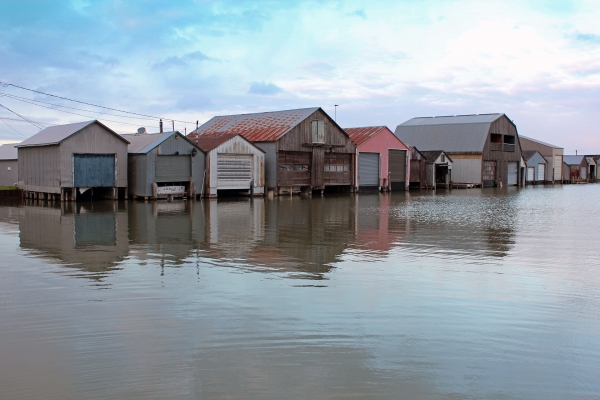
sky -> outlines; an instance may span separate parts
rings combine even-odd
[[[46,1],[0,1],[0,106],[0,143],[23,140],[49,125],[98,119],[119,133],[131,133],[143,126],[150,132],[158,131],[158,117],[165,118],[165,126],[188,132],[216,115],[260,112],[320,106],[343,127],[386,125],[394,130],[397,125],[413,117],[504,112],[517,126],[519,134],[563,146],[566,154],[600,153],[600,1],[495,1],[491,0],[395,1],[158,1]],[[96,105],[153,117],[126,114],[29,91],[16,86]]]

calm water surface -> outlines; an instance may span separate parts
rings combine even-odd
[[[489,189],[415,194],[328,196],[309,199],[283,197],[273,200],[254,199],[161,203],[85,203],[58,205],[2,201],[0,205],[0,399],[95,399],[348,398],[485,399],[600,399],[600,184],[524,189]]]

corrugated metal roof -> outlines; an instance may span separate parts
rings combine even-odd
[[[582,155],[563,155],[563,162],[568,165],[579,165],[582,163],[584,156]]]
[[[222,116],[216,116],[192,132],[190,134],[198,134],[202,136],[229,134],[240,134],[248,140],[252,142],[264,142],[275,141],[279,139],[302,121],[318,110],[319,106],[311,108],[259,113]]]
[[[364,143],[376,135],[383,130],[387,130],[392,133],[386,126],[373,126],[371,127],[344,128],[344,131],[349,135],[351,140],[358,146],[362,145]]]
[[[490,127],[490,123],[471,123],[469,124],[427,125],[407,125],[401,124],[396,128],[395,135],[401,140],[408,145],[415,146],[422,151],[432,151],[442,149],[446,152],[454,153],[469,152],[480,153],[483,151]]]
[[[12,143],[10,144],[5,144],[0,146],[0,160],[14,160],[18,159],[18,152],[16,147],[17,143]]]
[[[95,123],[99,124],[123,140],[126,141],[123,137],[119,135],[103,124],[96,120],[91,121],[81,122],[76,123],[53,126],[46,128],[22,142],[17,147],[39,146],[52,145],[58,144],[67,138],[88,126]]]
[[[499,113],[492,113],[490,114],[482,114],[462,115],[448,116],[426,117],[420,117],[414,118],[405,122],[400,125],[411,126],[434,125],[463,124],[474,124],[485,123],[490,124],[505,114]]]
[[[237,134],[223,134],[216,136],[203,136],[195,134],[191,134],[187,136],[190,140],[196,143],[198,147],[199,147],[206,152],[209,152],[216,148],[222,144],[239,135]]]
[[[563,148],[558,146],[547,143],[539,140],[524,136],[520,135],[519,134],[520,139],[525,139],[542,145],[557,149],[563,149]]]
[[[179,132],[175,131],[158,133],[148,134],[122,134],[121,136],[129,141],[128,149],[128,153],[133,154],[145,154],[147,153],[162,143],[173,135],[178,133],[182,136]]]

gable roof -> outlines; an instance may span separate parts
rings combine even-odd
[[[564,155],[563,158],[563,162],[568,165],[580,165],[585,157],[582,155]]]
[[[17,160],[18,158],[18,152],[16,147],[17,143],[12,143],[10,144],[5,144],[0,146],[0,160]]]
[[[206,152],[210,152],[222,144],[239,135],[237,134],[223,134],[218,136],[206,136],[194,135],[193,137],[189,138],[196,143],[198,147],[199,147]]]
[[[214,117],[188,135],[192,138],[197,134],[201,136],[210,135],[215,136],[219,136],[223,134],[240,134],[248,140],[252,142],[263,142],[276,141],[316,111],[321,107],[307,108],[281,111],[221,116]]]
[[[485,114],[414,118],[397,126],[395,135],[407,145],[416,146],[422,151],[442,149],[446,152],[453,152],[457,153],[466,152],[482,152],[492,123],[506,114],[500,113]]]
[[[559,149],[563,149],[563,148],[558,146],[547,143],[542,141],[525,136],[519,135],[520,140],[521,139],[523,139],[552,148]]]
[[[55,145],[60,143],[69,137],[87,127],[95,123],[100,125],[124,141],[128,143],[127,140],[103,124],[96,120],[81,122],[69,124],[53,126],[44,129],[17,145],[17,147],[41,146],[50,145]]]
[[[522,156],[525,161],[527,161],[533,157],[536,153],[539,153],[541,157],[545,160],[545,158],[536,150],[526,150],[522,151]]]
[[[150,133],[140,134],[122,134],[121,136],[129,141],[128,152],[130,154],[145,154],[147,153],[171,137],[176,134],[180,136],[194,146],[196,145],[178,131],[169,131],[171,132],[156,133],[148,134]]]
[[[433,151],[423,151],[419,152],[425,157],[425,159],[433,163],[442,153],[444,153],[448,159],[452,162],[454,161],[443,151],[441,150],[435,150]]]
[[[345,132],[349,135],[351,140],[358,146],[362,145],[380,132],[386,130],[392,134],[394,133],[385,126],[373,126],[371,127],[344,128]]]

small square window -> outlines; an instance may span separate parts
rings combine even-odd
[[[12,170],[11,167],[7,167],[9,172],[10,171]]]

